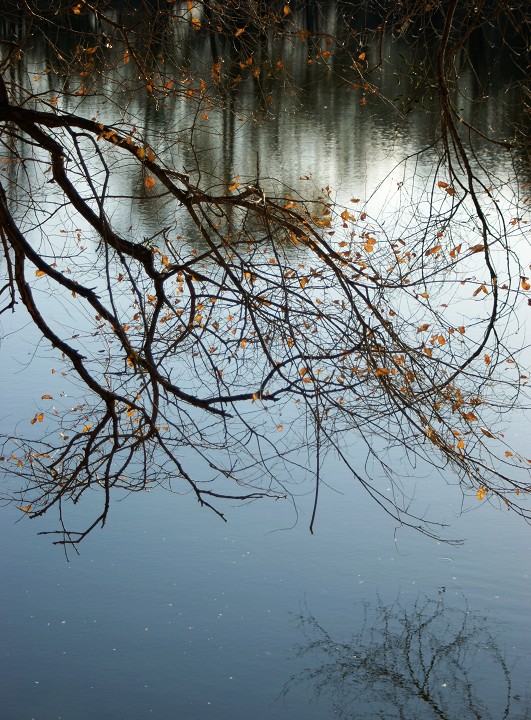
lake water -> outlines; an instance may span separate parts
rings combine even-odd
[[[55,527],[52,517],[31,522],[12,506],[1,507],[0,672],[2,716],[11,720],[138,720],[178,718],[197,720],[368,718],[525,718],[531,713],[531,528],[510,512],[462,496],[450,473],[419,467],[414,478],[415,494],[433,518],[449,523],[445,536],[465,542],[452,546],[397,527],[330,457],[323,472],[331,487],[322,488],[315,535],[308,533],[312,487],[299,487],[296,508],[289,502],[268,500],[226,509],[227,524],[187,497],[159,491],[115,499],[106,528],[92,532],[68,563],[62,550],[36,532]],[[308,101],[286,88],[267,112],[242,121],[256,98],[237,93],[199,134],[196,147],[212,177],[254,177],[257,151],[262,177],[280,177],[287,186],[317,192],[328,184],[341,202],[355,195],[391,212],[396,183],[412,177],[397,162],[431,141],[432,116],[422,112],[401,120],[382,103],[360,106],[358,97],[321,78]],[[51,356],[23,317],[3,317],[0,356],[0,431],[26,430],[43,390],[62,390],[65,380],[50,376]],[[152,133],[189,124],[184,100],[155,109],[142,97],[131,97],[131,117],[152,114],[148,124]],[[508,100],[493,94],[477,116],[503,130]],[[116,210],[149,232],[162,218],[131,204]],[[524,413],[506,420],[507,432],[524,450],[531,427]],[[513,183],[513,169],[502,154],[483,148],[494,175]],[[178,143],[167,151],[167,158],[192,171],[194,158]],[[418,159],[415,178],[429,177],[439,158],[429,153]],[[86,496],[76,512],[89,519],[95,499]],[[106,105],[90,106],[90,99],[83,101],[78,111],[108,113]],[[39,54],[30,59],[38,71]]]

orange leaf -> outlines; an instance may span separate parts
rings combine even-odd
[[[485,292],[483,293],[488,294],[488,291],[485,285],[483,284],[475,290],[472,296],[475,297],[477,297],[480,292]]]
[[[438,181],[437,186],[444,189],[449,187],[449,185],[447,182],[443,181]]]
[[[430,324],[429,323],[425,323],[417,328],[417,333],[423,332],[430,328]]]
[[[486,493],[486,489],[484,487],[480,487],[477,491],[476,495],[477,499],[481,501],[482,500],[484,499]]]
[[[284,5],[283,10],[283,12],[285,16],[289,15],[291,12],[291,10],[288,5]]]
[[[234,179],[233,183],[229,185],[228,190],[230,192],[232,192],[238,188],[240,184],[239,183],[238,181],[240,176],[238,174]]]
[[[18,509],[26,514],[29,513],[32,507],[31,503],[27,505],[23,506],[18,506]]]
[[[145,189],[149,191],[152,190],[156,183],[156,179],[152,176],[148,174],[144,182]]]
[[[236,36],[234,37],[239,37],[241,35],[245,32],[245,28],[240,28],[238,29],[237,29],[234,35]]]
[[[494,439],[495,437],[487,428],[481,427],[479,428],[484,435],[489,438],[493,438]]]
[[[191,22],[194,30],[199,30],[201,27],[201,21],[196,18],[192,18]]]
[[[436,253],[441,250],[442,247],[443,246],[439,244],[429,249],[425,252],[425,256],[429,256]]]
[[[299,281],[301,288],[304,289],[308,282],[308,278],[306,277],[302,277]]]
[[[35,274],[37,277],[41,277],[45,275],[46,273],[44,271],[40,270],[36,270]]]
[[[41,396],[41,399],[45,400],[51,400],[54,398],[50,395],[48,394],[44,394],[46,395]]]
[[[307,368],[303,367],[305,368],[301,368],[300,372],[299,370],[299,375],[300,377],[304,377],[304,375],[306,375],[308,371]]]

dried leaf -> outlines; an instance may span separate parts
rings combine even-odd
[[[468,412],[466,413],[462,413],[462,415],[463,419],[470,422],[473,421],[477,421],[478,419],[476,415],[472,412]]]

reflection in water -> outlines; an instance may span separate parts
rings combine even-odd
[[[491,620],[472,613],[466,608],[447,604],[444,587],[435,600],[418,595],[412,606],[406,606],[399,598],[388,607],[380,598],[376,606],[364,605],[361,625],[347,641],[337,641],[306,607],[301,610],[298,620],[306,641],[298,650],[297,655],[306,657],[312,662],[307,668],[290,679],[282,691],[285,697],[297,685],[313,687],[314,697],[330,696],[338,718],[376,718],[414,720],[476,718],[484,720],[530,718],[528,698],[516,694],[512,684],[511,667],[501,649]]]

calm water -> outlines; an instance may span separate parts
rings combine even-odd
[[[519,718],[531,712],[531,529],[506,511],[463,499],[448,473],[418,468],[415,493],[433,517],[449,523],[448,537],[466,540],[461,546],[446,545],[397,527],[356,486],[352,486],[331,457],[324,472],[334,485],[322,493],[315,536],[308,533],[312,488],[301,488],[297,516],[291,503],[265,501],[227,510],[228,525],[198,507],[192,498],[161,492],[116,499],[106,529],[93,532],[70,561],[38,531],[52,527],[53,519],[30,522],[11,507],[1,508],[2,579],[0,593],[2,716],[11,720],[165,719],[214,720],[360,718],[378,717]],[[238,98],[196,140],[212,174],[254,176],[257,150],[262,176],[280,176],[288,186],[318,190],[328,183],[341,201],[356,195],[366,200],[384,178],[389,177],[372,202],[392,204],[392,187],[404,178],[404,168],[395,169],[397,160],[430,142],[431,122],[427,114],[401,122],[385,107],[360,108],[358,100],[323,80],[308,103],[286,91],[269,113],[240,123],[237,104],[254,100]],[[12,334],[25,320],[3,318],[4,338],[0,346],[0,431],[25,430],[41,393],[61,390],[65,381],[50,376],[51,356],[29,327]],[[185,122],[187,106],[178,104],[153,111],[152,132]],[[127,205],[116,209],[147,230],[162,218]],[[531,426],[518,414],[507,430],[524,447]],[[502,107],[495,94],[486,108],[489,122],[502,128]],[[496,174],[510,182],[512,170],[501,157],[488,155]],[[429,176],[437,157],[422,156],[417,177]],[[425,682],[433,703],[422,702],[415,684]],[[130,111],[140,116],[146,108],[133,97]],[[78,509],[80,516],[90,517],[90,497]],[[179,145],[168,150],[169,158],[178,154]],[[104,118],[107,107],[93,108]]]

